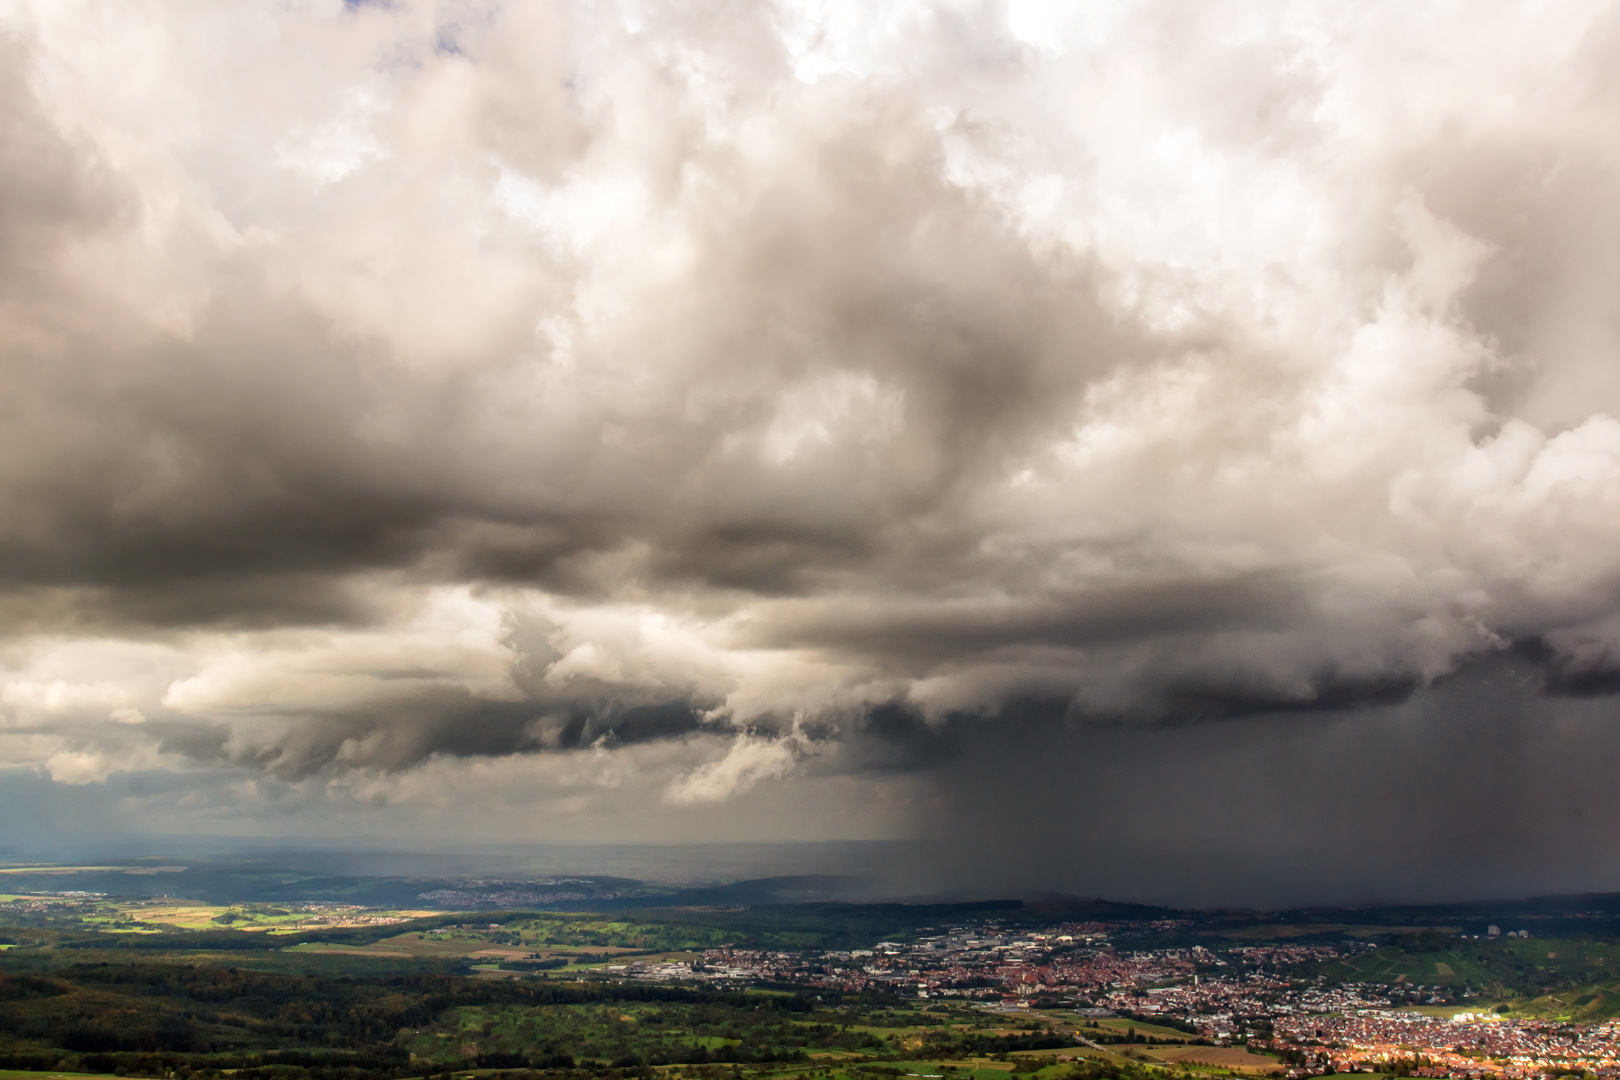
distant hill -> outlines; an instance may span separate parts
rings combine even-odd
[[[1188,912],[1166,907],[1093,898],[1081,898],[1056,894],[1044,894],[1025,901],[1024,908],[1027,917],[1053,921],[1147,921],[1186,918],[1202,918],[1202,913]]]

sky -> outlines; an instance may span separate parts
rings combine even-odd
[[[1043,889],[1190,904],[1344,902],[1620,889],[1620,97],[1620,7],[1594,2],[989,1],[0,0],[0,843],[142,843],[151,836],[406,846],[915,840],[907,889]]]

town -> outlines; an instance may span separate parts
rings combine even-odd
[[[1291,1078],[1360,1071],[1392,1072],[1409,1076],[1520,1080],[1567,1074],[1620,1075],[1620,1020],[1586,1024],[1511,1017],[1468,1007],[1477,992],[1438,984],[1333,982],[1301,975],[1318,965],[1371,952],[1374,943],[1349,940],[1332,944],[1267,944],[1134,950],[1116,949],[1110,937],[1175,929],[1169,924],[1064,923],[1033,932],[986,924],[938,928],[905,942],[883,941],[870,948],[839,951],[776,951],[734,948],[708,949],[694,961],[627,961],[602,967],[600,975],[658,983],[695,981],[798,986],[848,992],[888,991],[918,998],[966,1001],[985,1009],[1071,1023],[1106,1017],[1127,1017],[1173,1027],[1202,1042],[1276,1054],[1279,1074]]]

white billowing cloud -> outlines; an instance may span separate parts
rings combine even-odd
[[[308,130],[295,133],[290,141],[279,145],[277,149],[278,160],[283,167],[303,174],[319,185],[340,181],[368,162],[383,157],[383,149],[372,130],[372,124],[383,107],[378,95],[364,87],[358,87],[348,93],[335,115]]]
[[[129,773],[179,765],[180,761],[162,754],[153,746],[138,744],[130,747],[116,748],[100,747],[88,750],[60,749],[50,754],[43,763],[43,771],[55,782],[70,785],[81,785],[100,782],[115,773]]]
[[[0,726],[35,728],[57,721],[109,720],[122,724],[140,723],[143,718],[138,707],[160,693],[165,679],[184,669],[185,659],[171,646],[107,638],[40,637],[5,651],[0,665]]]
[[[781,465],[812,452],[819,446],[846,441],[886,441],[903,420],[903,401],[899,394],[885,393],[871,376],[840,372],[807,386],[794,387],[782,393],[777,413],[763,434],[763,457],[772,464]]]
[[[196,642],[197,671],[168,685],[160,702],[164,708],[198,715],[222,715],[239,711],[299,712],[322,708],[336,708],[413,695],[428,686],[450,686],[489,700],[509,699],[518,694],[510,679],[511,652],[505,640],[510,630],[509,614],[500,606],[474,596],[464,589],[434,590],[394,623],[354,630],[306,628],[215,636]]]
[[[1620,300],[1620,103],[1613,13],[1592,0],[1476,6],[1248,2],[755,4],[674,9],[636,3],[106,4],[3,6],[0,180],[0,373],[16,406],[0,416],[0,716],[8,764],[82,784],[116,767],[248,770],[388,804],[456,762],[500,762],[567,793],[641,790],[688,809],[796,772],[858,768],[884,708],[937,729],[1038,698],[1079,717],[1155,721],[1384,701],[1509,647],[1541,657],[1552,689],[1591,694],[1620,687]]]
[[[781,778],[790,772],[808,747],[805,739],[795,730],[779,738],[762,738],[741,732],[723,759],[706,763],[669,785],[665,793],[666,801],[676,804],[689,804],[721,802],[766,780]]]

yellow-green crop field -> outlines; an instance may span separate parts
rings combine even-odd
[[[408,910],[347,909],[336,905],[285,907],[269,904],[218,905],[197,901],[167,899],[155,902],[108,902],[97,905],[95,911],[81,917],[85,928],[114,933],[148,933],[171,929],[200,931],[226,929],[275,933],[293,933],[332,928],[375,925],[384,920],[405,920],[440,914],[436,911]]]

